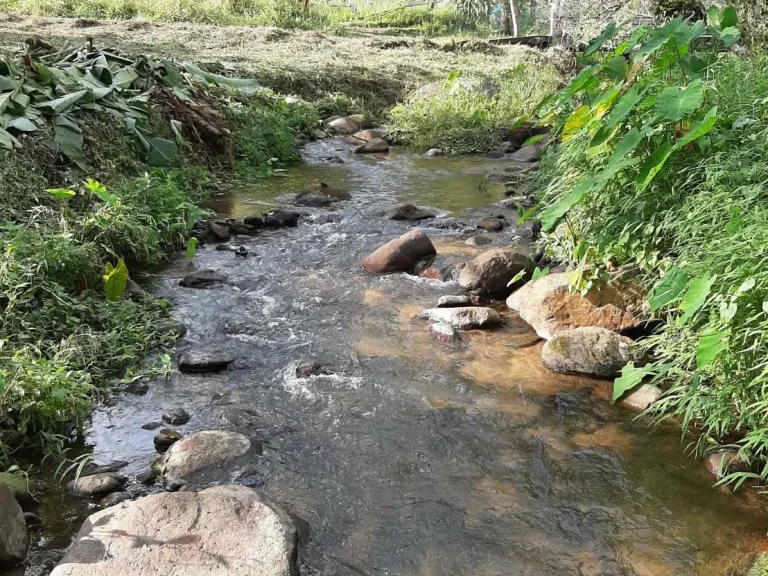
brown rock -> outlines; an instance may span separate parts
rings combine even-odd
[[[13,565],[24,561],[27,555],[29,540],[24,514],[21,508],[8,487],[0,482],[0,567],[7,565]]]
[[[181,286],[193,288],[202,288],[210,286],[217,283],[224,282],[227,278],[225,276],[211,269],[206,269],[187,274],[180,282]]]
[[[639,298],[628,286],[608,284],[598,288],[593,288],[584,296],[578,293],[570,293],[569,275],[565,273],[553,273],[530,282],[512,294],[507,300],[508,307],[519,314],[543,339],[551,339],[554,334],[561,331],[586,326],[593,326],[618,331],[638,326],[641,322],[634,314]]]
[[[395,206],[386,213],[386,217],[392,220],[404,221],[415,221],[433,218],[437,215],[430,211],[422,209],[412,204],[404,203]]]
[[[323,182],[311,186],[304,191],[297,194],[295,199],[298,201],[307,196],[312,195],[320,195],[328,198],[334,201],[345,200],[351,199],[351,195],[347,191],[337,188],[332,187]]]
[[[502,135],[502,139],[509,144],[509,151],[513,151],[521,148],[526,141],[532,137],[539,135],[544,135],[549,133],[549,127],[543,126],[537,126],[532,122],[526,122],[518,126],[508,130]]]
[[[723,450],[725,451],[712,452],[707,455],[704,460],[705,466],[708,472],[714,476],[718,481],[729,473],[739,471],[748,471],[749,467],[736,450]]]
[[[353,145],[358,144],[365,142],[369,142],[378,139],[384,139],[385,135],[383,131],[372,129],[365,129],[357,132],[351,136],[344,140],[346,142]]]
[[[559,332],[545,344],[542,350],[542,362],[556,372],[577,373],[606,377],[616,375],[630,362],[640,361],[641,354],[635,350],[633,341],[607,329],[592,327],[582,327]]]
[[[118,490],[125,482],[126,478],[110,473],[103,473],[86,476],[82,476],[67,483],[67,491],[78,496],[93,496],[104,495]]]
[[[409,232],[385,244],[363,260],[361,264],[362,268],[368,272],[377,273],[410,272],[421,261],[437,253],[428,236],[418,229],[414,229]]]
[[[348,117],[346,118],[338,118],[333,120],[326,124],[327,130],[333,134],[342,135],[350,135],[359,131],[360,127],[358,123],[352,119]]]
[[[63,560],[53,571],[52,576],[142,576],[152,574],[167,576],[293,576],[299,573],[296,564],[298,540],[297,530],[289,516],[253,490],[242,486],[224,485],[197,492],[159,493],[95,513],[85,522]]]
[[[649,384],[643,384],[627,395],[620,401],[620,405],[634,412],[643,412],[649,408],[652,404],[658,400],[662,393],[662,390],[656,386]]]
[[[495,309],[483,307],[457,307],[453,308],[438,308],[426,309],[419,314],[419,318],[431,320],[433,322],[446,324],[458,329],[463,330],[482,328],[493,326],[501,323],[501,317]]]
[[[173,444],[166,453],[163,465],[163,473],[168,484],[173,485],[204,481],[218,477],[227,477],[231,471],[230,467],[251,450],[251,443],[247,437],[238,433],[216,430],[197,432]]]
[[[536,143],[525,146],[521,148],[509,156],[509,159],[515,161],[515,162],[526,163],[536,162],[543,154],[545,152],[548,145],[548,139],[546,136],[545,138]]]
[[[99,505],[103,508],[107,508],[121,503],[132,499],[131,495],[125,492],[115,492],[105,497],[100,500]]]
[[[530,258],[521,252],[511,249],[491,249],[480,254],[463,269],[459,276],[459,284],[465,289],[482,291],[494,297],[504,298],[514,289],[508,286],[509,282],[520,272],[525,272],[524,277],[528,277],[534,269],[534,265]]]
[[[213,221],[209,221],[207,224],[208,230],[210,234],[215,240],[220,241],[228,241],[231,237],[228,225],[226,223],[222,223]]]
[[[490,217],[485,217],[477,221],[476,228],[492,232],[498,232],[504,230],[504,223],[502,219],[492,216],[488,216]]]

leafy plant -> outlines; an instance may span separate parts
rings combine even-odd
[[[118,301],[123,297],[129,277],[129,273],[127,268],[123,259],[119,259],[115,267],[111,263],[107,263],[103,277],[105,285],[106,298],[110,301]]]

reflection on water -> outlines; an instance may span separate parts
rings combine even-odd
[[[129,474],[142,469],[153,456],[152,434],[139,426],[157,419],[165,408],[182,405],[193,417],[180,431],[233,427],[225,417],[234,408],[248,408],[255,421],[238,429],[264,442],[264,454],[254,462],[263,491],[310,524],[310,537],[303,552],[304,565],[329,575],[446,575],[595,576],[739,574],[763,540],[767,519],[752,502],[717,491],[698,463],[684,457],[677,431],[652,429],[608,402],[611,383],[552,374],[539,361],[541,343],[525,324],[505,310],[505,325],[493,331],[465,332],[460,344],[447,346],[429,338],[428,323],[414,317],[443,294],[458,293],[458,285],[400,275],[373,277],[360,271],[359,260],[383,242],[408,230],[409,224],[383,220],[378,212],[399,200],[434,206],[464,218],[464,209],[497,201],[501,193],[480,191],[482,176],[493,164],[481,159],[425,159],[402,152],[389,158],[355,158],[344,152],[345,164],[331,164],[321,158],[339,153],[332,142],[312,146],[308,164],[229,197],[228,211],[241,217],[318,179],[351,191],[354,200],[339,208],[332,222],[306,218],[298,229],[270,231],[243,241],[252,255],[244,260],[208,247],[198,251],[197,267],[218,269],[229,277],[228,284],[207,290],[180,289],[178,279],[186,270],[181,263],[163,275],[163,293],[174,301],[179,319],[190,328],[185,345],[225,347],[239,358],[231,371],[217,376],[174,375],[170,382],[154,384],[146,396],[121,398],[97,413],[88,436],[100,460],[129,459]],[[464,245],[465,236],[424,225],[440,253],[460,260],[471,258],[479,249]],[[315,359],[334,374],[301,379],[294,377],[296,363]]]

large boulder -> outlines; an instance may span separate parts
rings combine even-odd
[[[203,269],[187,274],[180,282],[181,286],[193,288],[204,288],[226,281],[226,276],[210,269]]]
[[[343,117],[334,119],[327,123],[325,127],[330,133],[338,135],[352,135],[360,130],[360,125],[355,119],[348,117]]]
[[[166,480],[166,486],[173,487],[189,484],[201,484],[226,478],[240,462],[251,450],[251,442],[247,437],[239,433],[217,430],[210,430],[196,433],[172,444],[166,453],[163,463],[163,474]]]
[[[361,267],[368,272],[377,273],[411,272],[419,262],[436,254],[436,250],[428,236],[418,229],[413,229],[405,234],[386,243],[369,256],[362,260]]]
[[[23,512],[10,490],[4,484],[0,483],[0,568],[17,564],[24,561],[27,555],[29,540]]]
[[[96,496],[102,496],[116,491],[121,488],[126,481],[126,477],[110,473],[99,473],[86,476],[82,476],[74,480],[70,481],[67,485],[67,491],[78,496],[85,496],[89,497]]]
[[[296,195],[295,200],[299,203],[305,198],[313,196],[320,196],[329,199],[331,202],[351,199],[351,195],[347,191],[337,188],[332,187],[322,181],[320,183],[312,185],[305,190]]]
[[[358,145],[364,142],[369,142],[378,139],[385,139],[386,135],[384,131],[373,129],[365,129],[367,130],[362,130],[345,139],[346,144]]]
[[[531,274],[535,266],[528,256],[515,250],[507,249],[492,249],[482,253],[466,265],[459,276],[459,283],[464,289],[481,291],[493,297],[505,298],[513,288],[508,286],[511,280],[521,272],[525,272],[525,278]]]
[[[504,131],[502,135],[502,140],[509,143],[510,150],[516,150],[522,147],[527,140],[535,136],[548,134],[550,129],[545,126],[536,126],[535,123],[529,121],[521,124],[511,129]]]
[[[518,162],[525,163],[536,162],[543,155],[547,148],[549,142],[546,136],[543,139],[535,143],[524,146],[509,156],[509,159]]]
[[[607,329],[594,327],[583,327],[556,333],[542,348],[542,360],[545,365],[557,372],[586,374],[594,376],[608,377],[617,375],[627,363],[640,360],[641,356],[634,348],[633,341]]]
[[[427,319],[433,322],[445,324],[461,330],[465,330],[483,328],[496,325],[501,323],[501,317],[497,311],[491,308],[483,307],[456,307],[454,308],[435,308],[423,310],[419,315],[419,318]]]
[[[556,333],[560,331],[587,326],[599,327],[614,331],[619,331],[636,327],[641,323],[636,315],[638,298],[628,287],[606,284],[598,288],[590,289],[584,297],[579,293],[570,293],[570,282],[568,273],[553,273],[530,282],[512,294],[507,300],[508,307],[519,314],[537,333],[541,337],[548,340]]]
[[[358,154],[377,153],[385,153],[389,151],[389,145],[384,139],[378,138],[373,140],[368,141],[361,145],[354,148],[354,152]]]
[[[386,213],[386,217],[392,220],[405,221],[415,221],[429,219],[436,217],[435,213],[418,207],[412,204],[403,203],[395,206]]]
[[[73,544],[62,561],[52,572],[52,576],[145,576],[151,574],[167,576],[293,576],[297,575],[298,533],[290,517],[252,489],[233,485],[222,485],[198,492],[158,493],[130,502],[123,503],[91,515],[81,528]]]

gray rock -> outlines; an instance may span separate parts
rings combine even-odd
[[[384,139],[378,138],[365,143],[355,148],[354,151],[356,154],[377,153],[385,153],[389,151],[389,145]]]
[[[483,246],[488,245],[492,243],[492,238],[486,235],[477,235],[471,237],[467,239],[465,243],[472,246]]]
[[[111,473],[102,473],[87,476],[83,476],[71,481],[67,485],[67,491],[77,496],[89,497],[92,496],[102,496],[118,490],[126,481],[125,477]]]
[[[222,223],[213,221],[209,221],[207,224],[208,230],[210,234],[215,240],[220,241],[228,241],[231,237],[228,225],[226,223]]]
[[[234,360],[234,356],[227,352],[215,350],[204,350],[193,349],[183,352],[179,359],[179,370],[184,373],[195,373],[218,372],[225,370]]]
[[[172,445],[166,454],[163,464],[163,473],[167,485],[182,485],[190,483],[202,483],[227,477],[239,460],[251,451],[251,442],[246,436],[237,433],[217,430],[215,431],[203,431],[187,437]]]
[[[23,512],[21,508],[8,487],[0,482],[0,566],[17,564],[25,560],[29,545],[29,538]]]
[[[86,466],[84,470],[83,475],[91,475],[114,472],[117,472],[129,465],[128,461],[116,461],[103,465],[98,465]]]
[[[264,221],[262,217],[255,215],[251,215],[253,216],[248,216],[244,218],[243,223],[247,226],[256,229],[264,227]]]
[[[577,373],[605,377],[615,376],[620,373],[622,368],[632,361],[639,361],[641,355],[635,351],[633,341],[607,329],[592,327],[583,327],[574,329],[558,332],[542,348],[542,362],[556,372]]]
[[[419,318],[427,319],[433,322],[447,324],[457,329],[464,330],[483,328],[493,326],[501,323],[501,317],[495,309],[483,307],[458,307],[454,308],[438,308],[426,309],[419,314]]]
[[[142,429],[151,431],[161,427],[162,426],[162,422],[151,422],[145,424],[141,426]]]
[[[659,399],[662,394],[662,390],[657,386],[650,384],[643,384],[631,392],[620,401],[620,405],[634,412],[642,412],[646,410],[655,402]]]
[[[459,285],[468,290],[479,290],[493,297],[505,298],[513,289],[509,284],[511,280],[521,272],[524,272],[524,278],[529,277],[535,266],[529,257],[521,252],[511,249],[491,249],[479,255],[464,268],[459,277]]]
[[[287,210],[275,210],[266,215],[264,222],[265,226],[274,228],[277,227],[297,227],[300,216],[298,212]]]
[[[257,416],[255,412],[249,409],[235,406],[228,406],[223,409],[220,418],[224,423],[237,428],[247,428],[255,425],[257,421]]]
[[[289,515],[268,501],[253,489],[232,485],[224,485],[197,492],[159,493],[93,514],[85,522],[63,560],[54,570],[51,576],[142,576],[152,574],[167,576],[295,576],[298,572],[298,533]]]
[[[344,118],[340,117],[326,122],[326,129],[331,133],[337,135],[351,135],[359,131],[361,127],[355,120],[349,117]]]
[[[147,293],[138,283],[133,280],[129,278],[127,281],[123,298],[134,301],[142,299]]]
[[[33,487],[28,476],[7,472],[0,472],[0,483],[10,490],[16,500],[21,503],[33,499]]]
[[[438,300],[437,307],[440,308],[467,307],[472,305],[472,302],[469,296],[463,295],[447,295],[441,296]]]
[[[115,492],[108,495],[100,500],[99,504],[101,508],[107,508],[121,503],[132,499],[131,495],[126,492]]]
[[[377,273],[411,272],[419,262],[436,254],[436,250],[428,236],[418,229],[414,229],[409,232],[385,244],[363,260],[361,264],[362,268],[368,272]]]
[[[158,471],[154,468],[150,467],[136,475],[136,481],[144,485],[152,485],[159,475]]]
[[[418,207],[412,204],[405,203],[403,204],[398,204],[386,213],[386,217],[392,220],[405,221],[417,221],[436,217],[435,213]]]
[[[223,282],[227,279],[225,276],[211,269],[205,269],[193,272],[184,276],[180,283],[181,286],[192,288],[204,288],[219,283]]]
[[[334,203],[334,199],[331,198],[318,193],[310,193],[296,198],[294,202],[298,206],[317,208],[321,208],[329,206]]]
[[[162,429],[154,436],[153,441],[156,450],[160,453],[164,453],[174,444],[182,439],[183,435],[176,431],[169,429]]]
[[[176,407],[170,409],[163,413],[162,418],[163,422],[173,425],[181,425],[185,424],[189,421],[191,417],[188,412],[184,409],[180,407]]]
[[[537,161],[543,154],[545,152],[548,145],[548,138],[546,137],[536,143],[521,148],[509,156],[509,159],[521,163],[531,163]]]
[[[441,156],[443,155],[443,151],[441,149],[437,148],[431,148],[423,155],[426,157],[436,157]]]
[[[479,229],[485,230],[491,232],[498,232],[504,230],[504,221],[496,217],[490,216],[481,219],[477,221],[476,226]]]
[[[430,335],[432,338],[444,344],[452,344],[461,340],[460,334],[458,332],[454,327],[446,323],[435,323],[429,326]]]

